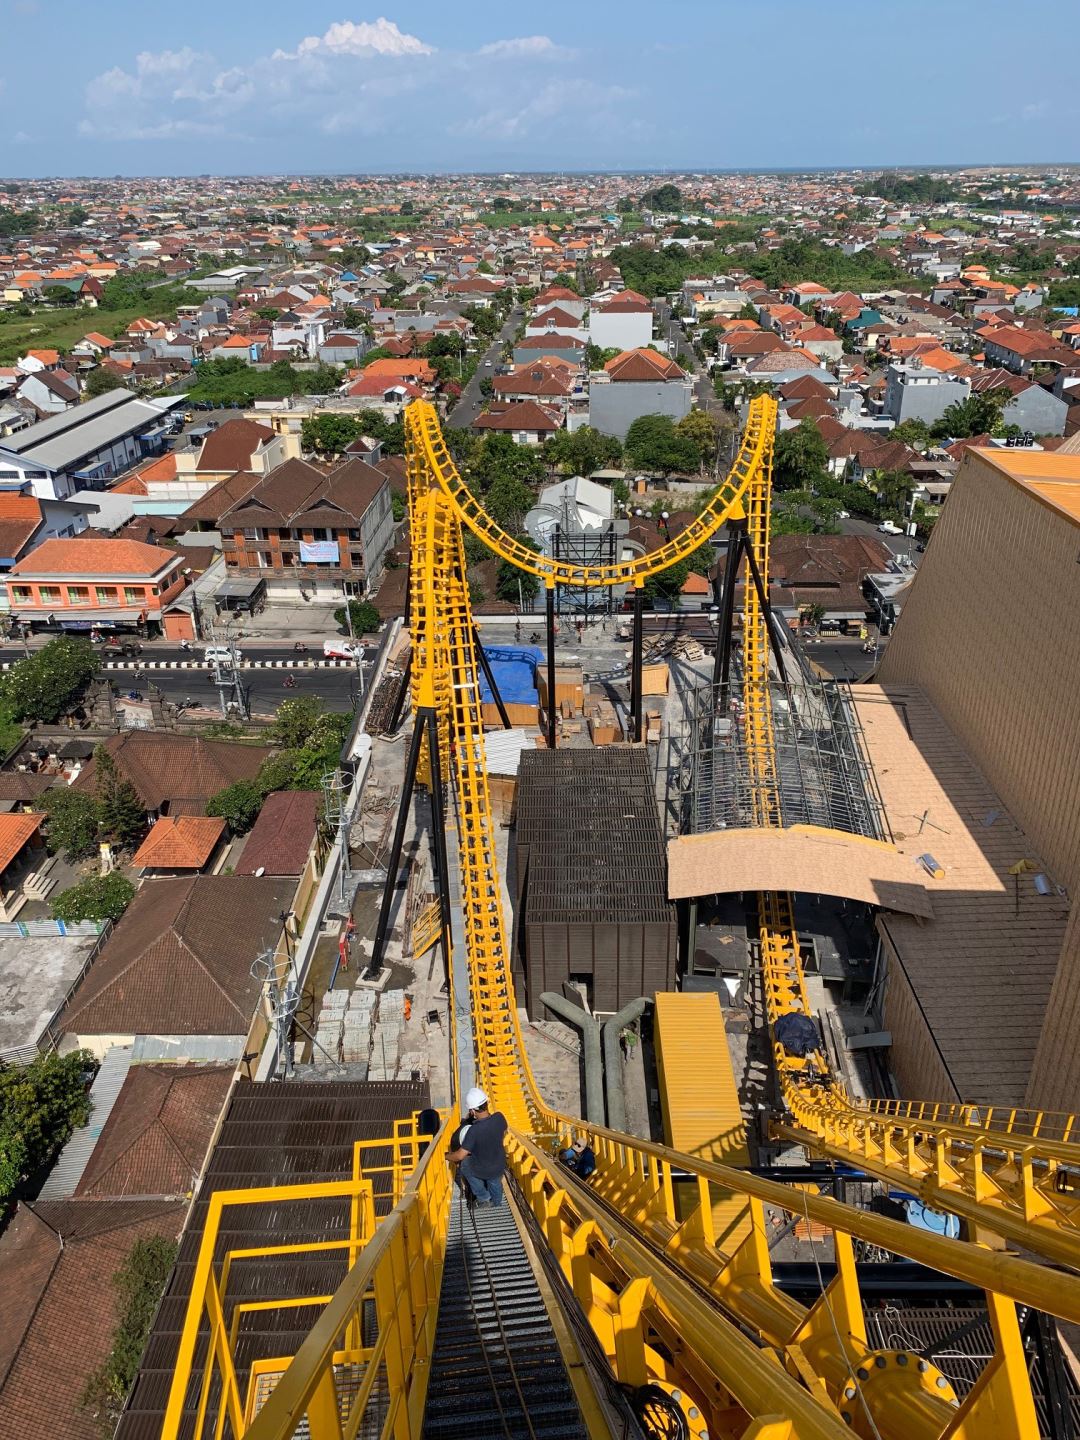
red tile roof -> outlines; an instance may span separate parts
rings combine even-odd
[[[149,579],[167,566],[175,558],[171,552],[158,547],[131,540],[80,537],[73,539],[47,539],[25,559],[19,562],[9,573],[12,577],[27,575],[61,575],[77,579],[92,576],[137,576]]]
[[[604,368],[614,382],[635,382],[665,380],[684,380],[687,374],[671,359],[653,350],[642,348],[625,351],[606,362]]]
[[[53,1440],[101,1440],[101,1422],[81,1406],[80,1398],[91,1373],[105,1360],[119,1315],[114,1279],[137,1240],[155,1235],[175,1240],[183,1225],[187,1205],[182,1201],[143,1200],[139,1201],[77,1199],[21,1205],[0,1241],[0,1412],[5,1435],[30,1437],[46,1434]]]
[[[201,870],[213,853],[226,827],[225,819],[216,817],[171,816],[158,819],[148,835],[134,855],[131,862],[134,867],[146,869],[178,869]]]
[[[303,872],[316,831],[320,798],[315,792],[299,791],[275,792],[267,797],[247,840],[234,873],[240,875],[253,875],[260,869],[268,876],[298,876]]]
[[[38,830],[43,822],[44,816],[40,814],[10,813],[0,815],[0,872],[4,871],[13,861]]]
[[[196,464],[196,470],[234,472],[238,470],[250,470],[252,457],[261,445],[273,438],[274,432],[270,427],[242,418],[227,421],[208,436],[204,442]]]
[[[74,1193],[81,1197],[183,1196],[190,1191],[201,1167],[235,1071],[234,1065],[189,1065],[172,1063],[132,1065]]]

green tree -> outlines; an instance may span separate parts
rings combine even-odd
[[[910,474],[903,470],[884,471],[876,477],[874,483],[874,490],[879,503],[879,511],[890,518],[895,517],[906,521],[915,483]]]
[[[75,862],[96,853],[99,841],[100,805],[95,797],[83,791],[74,790],[66,785],[49,789],[43,798],[47,818],[45,833],[49,853],[54,853],[63,850],[68,861]]]
[[[496,574],[496,595],[504,601],[516,606],[523,602],[525,607],[530,605],[539,588],[539,579],[533,574],[523,571],[511,562],[504,560],[499,563]],[[529,540],[530,548],[537,549]]]
[[[369,601],[361,601],[351,598],[348,603],[351,616],[351,625],[352,633],[357,636],[377,631],[381,623],[381,617],[376,607]],[[333,614],[336,624],[343,629],[348,629],[345,606],[341,606],[334,610]]]
[[[794,428],[781,431],[776,438],[774,452],[774,484],[778,490],[813,490],[817,481],[826,469],[828,461],[828,451],[825,441],[814,421],[807,416]]]
[[[0,701],[16,720],[53,722],[65,712],[99,669],[99,660],[87,641],[62,636],[48,642],[45,646],[19,661],[0,680]]]
[[[298,752],[293,750],[283,750],[267,757],[261,766],[255,781],[255,787],[262,797],[274,792],[293,788],[296,774]]]
[[[485,495],[497,479],[515,479],[526,485],[538,485],[545,477],[545,466],[538,450],[532,447],[517,444],[510,435],[498,432],[488,432],[470,458],[469,465],[471,487]]]
[[[675,426],[676,435],[691,442],[697,447],[703,464],[710,465],[716,458],[720,426],[716,419],[709,412],[696,408],[689,411]]]
[[[547,464],[565,474],[578,474],[586,477],[598,470],[618,466],[622,458],[622,446],[616,437],[606,435],[591,426],[584,426],[572,432],[561,429],[545,442],[542,453]]]
[[[930,426],[923,419],[913,418],[902,422],[894,427],[890,434],[890,438],[901,441],[912,448],[922,450],[926,448],[930,441]]]
[[[257,785],[247,780],[239,780],[224,788],[208,800],[206,810],[208,816],[225,818],[232,832],[237,835],[246,833],[253,825],[261,807],[263,795]]]
[[[94,398],[119,388],[125,388],[124,380],[120,375],[101,366],[92,370],[86,381],[85,392],[88,398]]]
[[[324,412],[303,419],[301,430],[301,442],[304,450],[335,455],[343,453],[347,447],[364,434],[363,423],[359,416],[352,414]]]
[[[323,712],[322,703],[314,697],[300,696],[283,701],[278,707],[269,733],[273,744],[288,748],[300,747],[307,742]]]
[[[119,920],[135,895],[135,887],[120,871],[113,871],[104,876],[95,875],[64,891],[50,901],[53,916],[69,925],[84,920],[99,922]]]
[[[24,1066],[0,1062],[0,1213],[4,1212],[19,1186],[48,1166],[66,1143],[74,1129],[87,1123],[91,1108],[87,1087],[97,1066],[90,1052],[77,1050],[63,1056],[54,1052],[40,1055]]]
[[[407,511],[407,505],[405,496],[395,491],[391,493],[392,518],[396,522],[400,522],[405,518]]]
[[[76,203],[69,211],[67,217],[67,224],[74,228],[78,228],[85,224],[89,217],[89,213],[85,208]]]
[[[681,208],[682,202],[682,193],[673,183],[667,182],[647,191],[641,196],[641,205],[643,209],[665,212],[675,211]]]
[[[759,318],[757,306],[748,300],[739,312],[736,318],[745,320],[749,320],[757,323]]]
[[[497,477],[490,486],[485,497],[486,510],[505,531],[515,535],[521,528],[526,514],[536,504],[536,495],[530,487],[514,475],[506,474]]]
[[[44,285],[42,293],[43,299],[48,305],[63,307],[73,307],[79,303],[79,297],[77,293],[67,286],[62,284]]]
[[[678,472],[690,473],[700,468],[702,453],[694,441],[677,433],[674,420],[668,415],[651,414],[637,418],[629,428],[623,450],[629,463],[646,471],[663,474]]]
[[[126,1397],[136,1377],[154,1316],[176,1259],[178,1245],[174,1240],[161,1236],[148,1236],[137,1240],[113,1280],[118,1292],[117,1318],[106,1360],[89,1375],[80,1403],[96,1420],[103,1440],[110,1440],[117,1426]]]
[[[953,402],[931,426],[931,436],[936,439],[959,439],[985,434],[995,434],[1002,424],[1002,412],[1013,398],[1011,393],[1005,386],[992,390],[969,395],[964,401]]]
[[[94,750],[95,774],[95,785],[98,799],[100,827],[103,835],[123,845],[130,845],[144,834],[147,828],[146,809],[130,781],[120,776],[112,755],[104,744],[100,742]]]

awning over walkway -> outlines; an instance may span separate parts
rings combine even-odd
[[[925,918],[933,917],[933,904],[911,857],[902,855],[891,845],[824,828],[793,826],[786,829],[730,829],[677,838],[668,843],[668,896],[673,899],[737,892],[782,891],[835,896]]]

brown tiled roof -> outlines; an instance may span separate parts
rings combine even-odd
[[[314,792],[300,791],[285,791],[271,794],[266,799],[244,847],[235,871],[239,875],[253,875],[261,868],[269,876],[298,876],[303,872],[315,834],[320,797]]]
[[[609,360],[604,367],[613,383],[666,380],[682,380],[686,378],[685,372],[671,359],[647,348],[640,348],[625,351]]]
[[[223,528],[230,529],[254,524],[279,528],[327,525],[344,528],[357,528],[375,497],[387,481],[381,472],[357,457],[349,457],[328,473],[300,459],[290,459],[261,477],[241,501],[221,517]]]
[[[132,1065],[74,1193],[81,1198],[179,1196],[188,1194],[201,1168],[235,1071],[234,1065],[189,1065],[167,1063]]]
[[[375,468],[389,480],[392,492],[400,494],[404,496],[407,492],[407,471],[404,456],[385,456]]]
[[[51,1440],[100,1440],[100,1423],[79,1404],[84,1385],[108,1353],[117,1316],[114,1278],[137,1240],[153,1236],[175,1239],[183,1225],[185,1201],[124,1201],[70,1200],[21,1205],[0,1240],[0,1411],[4,1436],[49,1436]]]
[[[208,521],[216,526],[221,517],[253,489],[261,476],[246,470],[240,470],[220,481],[187,508],[182,514],[185,521]]]
[[[210,858],[226,827],[225,819],[216,817],[170,816],[158,819],[130,862],[135,868],[178,869],[200,870]]]
[[[29,772],[10,771],[0,773],[0,801],[28,802],[36,798],[51,786],[55,777],[42,774],[33,774]]]
[[[474,428],[508,431],[552,431],[561,428],[561,419],[530,400],[507,404],[504,408],[495,408],[481,415],[473,422]]]
[[[204,802],[195,813],[205,813],[205,801],[236,780],[253,780],[263,761],[271,752],[269,748],[148,731],[131,731],[107,738],[105,743],[122,778],[130,781],[148,810],[159,810],[177,800],[200,800]],[[96,768],[92,759],[72,786],[79,790],[93,790]]]
[[[261,988],[249,973],[252,961],[276,943],[281,929],[280,913],[289,906],[294,888],[292,881],[232,875],[148,880],[144,883],[61,1016],[61,1027],[75,1034],[245,1035]]]
[[[227,421],[206,437],[196,464],[196,470],[233,472],[250,468],[252,455],[264,443],[273,438],[274,432],[270,427],[242,418]]]

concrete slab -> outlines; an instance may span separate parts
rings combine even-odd
[[[0,938],[0,1055],[27,1047],[34,1047],[80,977],[97,940],[95,936],[77,937],[55,935],[47,938]]]

